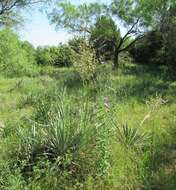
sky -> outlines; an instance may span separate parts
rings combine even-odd
[[[25,22],[24,26],[20,31],[20,33],[21,39],[25,41],[26,40],[33,44],[35,47],[40,46],[47,46],[58,45],[59,43],[63,43],[67,42],[70,37],[71,39],[71,35],[67,33],[67,32],[63,30],[59,30],[57,31],[55,30],[55,26],[50,24],[48,19],[47,16],[38,9],[33,9],[29,11],[26,11],[25,14]],[[81,1],[81,0],[73,0],[70,2],[76,3],[80,3]],[[82,0],[82,3],[83,2],[91,2],[94,0]],[[110,0],[102,0],[104,2],[108,2]],[[100,2],[101,0],[100,0],[98,1]]]
[[[58,45],[60,43],[64,43],[71,37],[67,32],[62,30],[58,31],[55,30],[55,26],[50,24],[48,19],[46,15],[37,9],[36,9],[24,14],[25,15],[25,23],[23,29],[20,30],[20,35],[22,39],[22,40],[26,40],[33,44],[35,47],[40,46],[50,45],[50,46],[54,45]]]

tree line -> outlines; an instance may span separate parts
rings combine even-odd
[[[79,39],[84,39],[89,44],[90,48],[95,49],[97,58],[99,62],[111,60],[113,69],[118,69],[119,65],[119,57],[122,52],[129,52],[136,62],[152,65],[167,65],[171,70],[175,71],[176,63],[176,57],[175,53],[176,45],[176,4],[175,0],[157,0],[153,2],[152,1],[132,0],[113,0],[108,3],[88,3],[74,4],[69,1],[61,0],[63,1],[57,1],[53,10],[48,12],[48,17],[51,23],[55,25],[57,29],[65,29],[72,34],[77,36],[77,42]],[[9,0],[2,0],[0,3],[0,27],[8,26],[12,23],[15,24],[21,19],[18,11],[30,5],[36,6],[34,4],[41,2],[45,5],[49,6],[52,1],[19,0],[7,1]],[[69,55],[69,49],[62,45],[59,50],[56,48],[45,48],[45,51],[41,48],[38,49],[39,58],[39,62],[53,62],[53,59],[59,59],[54,62],[63,62],[56,56],[60,51],[60,55],[64,53]],[[121,28],[117,25],[120,21],[127,31],[122,36]],[[66,59],[62,65],[71,65],[69,59]]]

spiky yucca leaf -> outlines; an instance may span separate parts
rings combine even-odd
[[[120,128],[118,128],[118,132],[117,136],[120,143],[121,143],[127,148],[143,148],[146,144],[147,146],[147,144],[149,137],[146,133],[142,132],[141,131],[139,128],[134,128],[130,127],[126,124],[125,124]]]

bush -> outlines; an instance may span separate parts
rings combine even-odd
[[[25,51],[27,59],[28,59],[28,62],[30,62],[34,64],[36,64],[36,51],[33,45],[28,42],[29,41],[23,41],[25,42],[21,42],[21,48]]]
[[[48,48],[47,47],[43,48],[42,47],[38,47],[36,50],[36,58],[37,64],[42,65],[48,65],[50,61],[51,57],[50,59],[50,54]]]
[[[144,38],[143,38],[135,43],[132,48],[131,47],[129,51],[137,63],[145,64],[158,65],[165,64],[161,61],[163,61],[161,58],[161,51],[163,43],[162,38],[162,36],[160,32],[153,31],[148,33],[147,33]]]
[[[75,36],[74,38],[68,41],[68,44],[71,49],[78,53],[80,48],[80,45],[86,43],[86,42],[85,38],[81,37],[79,37]]]
[[[92,79],[95,75],[97,63],[95,50],[90,47],[86,42],[82,42],[84,43],[80,43],[78,52],[77,50],[76,52],[74,49],[72,49],[73,65],[75,69],[79,74],[82,80],[85,81]]]
[[[175,52],[176,42],[175,44],[176,38],[176,23],[175,19],[176,13],[175,13],[176,8],[175,7],[171,7],[167,12],[163,21],[162,22],[164,23],[160,23],[160,26],[158,26],[159,30],[146,33],[144,38],[139,41],[137,41],[133,47],[129,50],[130,54],[134,57],[135,61],[139,63],[151,65],[155,66],[160,65],[166,65],[169,69],[170,73],[175,73],[176,71],[176,56]]]
[[[31,51],[26,51],[26,48],[21,48],[25,46],[21,41],[20,41],[18,37],[15,33],[8,29],[3,29],[5,30],[0,31],[0,71],[4,72],[2,73],[4,74],[12,76],[30,75],[37,74],[38,72],[36,67],[34,64],[34,56],[29,52]]]
[[[38,47],[37,50],[36,55],[37,63],[41,65],[51,65],[59,67],[67,67],[72,65],[71,57],[71,53],[69,47],[65,45],[60,45],[57,47],[47,47],[41,48],[43,47]]]
[[[164,23],[161,30],[162,30],[162,34],[164,43],[164,48],[163,46],[164,52],[164,56],[166,64],[167,65],[168,65],[171,72],[175,74],[176,72],[176,52],[175,54],[176,46],[176,6],[172,6],[174,7],[170,7],[170,8],[167,12],[166,19],[165,17]]]

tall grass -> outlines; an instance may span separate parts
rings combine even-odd
[[[6,78],[0,77],[1,103],[0,117],[6,127],[0,131],[0,189],[4,190],[11,189],[54,189],[107,189],[117,190],[138,189],[144,190],[147,189],[164,189],[174,190],[175,180],[174,162],[175,156],[175,103],[174,94],[175,88],[174,81],[165,81],[162,71],[158,72],[154,72],[144,67],[124,64],[122,69],[121,67],[118,72],[112,72],[109,66],[97,67],[96,76],[93,81],[83,84],[80,79],[72,69],[51,69],[42,72],[40,76],[30,77]]]
[[[48,99],[43,95],[44,105],[42,99],[36,106],[34,117],[28,119],[24,118],[24,125],[16,128],[16,132],[14,133],[15,145],[13,155],[7,153],[7,155],[14,159],[12,163],[15,169],[19,171],[26,183],[32,179],[35,180],[35,170],[42,172],[41,161],[44,163],[48,162],[52,170],[55,175],[58,175],[58,180],[62,178],[63,183],[75,186],[78,182],[83,183],[89,175],[91,176],[98,177],[106,175],[109,164],[107,155],[108,153],[106,149],[105,138],[107,138],[104,133],[106,129],[106,125],[99,110],[94,108],[94,105],[90,104],[85,100],[81,108],[78,107],[77,103],[72,103],[68,101],[68,95],[65,93],[60,93],[54,96],[57,96],[57,103],[54,104],[55,99]],[[40,113],[41,111],[40,107],[47,112],[46,114]],[[43,176],[40,176],[39,180],[43,180]],[[60,175],[64,171],[64,176]],[[49,103],[50,107],[48,108]]]

